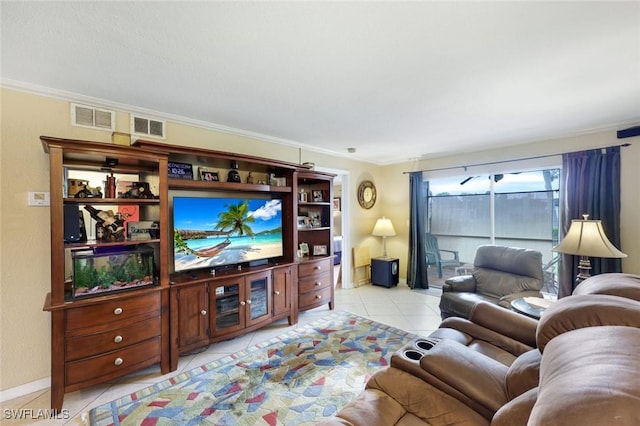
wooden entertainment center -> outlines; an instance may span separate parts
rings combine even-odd
[[[246,155],[139,140],[133,146],[41,136],[43,147],[50,159],[51,247],[51,290],[45,299],[44,310],[51,312],[51,407],[61,410],[65,393],[108,381],[158,363],[163,374],[176,370],[179,356],[212,343],[238,336],[284,318],[291,324],[298,323],[298,312],[327,304],[334,308],[332,199],[333,175],[311,170],[302,165]],[[279,200],[282,212],[282,255],[265,261],[175,272],[173,268],[174,230],[171,218],[173,196],[184,195],[255,197]],[[89,186],[89,179],[106,179],[105,189]],[[215,180],[200,180],[195,169],[208,171],[202,178]],[[135,230],[142,224],[153,224],[138,234]],[[126,184],[116,190],[113,186],[115,179]]]

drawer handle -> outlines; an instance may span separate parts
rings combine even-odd
[[[116,308],[115,308],[113,312],[115,316],[116,315],[121,315],[123,313],[123,309],[119,307],[118,307]]]
[[[281,295],[280,294],[280,291],[276,291],[273,293],[277,296]]]
[[[321,286],[322,283],[320,282],[315,282],[315,286]]]
[[[322,297],[322,295],[316,295],[316,299],[320,300]]]
[[[251,304],[251,300],[247,300],[246,302],[247,304]]]
[[[117,335],[116,337],[115,335],[114,342],[117,343],[121,343],[123,341],[123,337],[121,335]]]
[[[315,265],[314,270],[319,270],[322,268],[320,266],[316,266]]]
[[[241,306],[245,306],[246,302],[245,304],[245,301],[241,301],[240,304]]]
[[[123,359],[121,358],[116,358],[114,362],[114,364],[117,366],[121,366],[119,365],[123,364]]]
[[[207,312],[207,311],[203,309],[203,310],[200,311],[200,312],[202,316],[206,316]]]

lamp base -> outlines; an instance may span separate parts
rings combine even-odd
[[[577,285],[591,276],[590,274],[591,266],[589,258],[586,256],[581,256],[579,261],[578,268],[578,274],[576,278],[575,283]]]

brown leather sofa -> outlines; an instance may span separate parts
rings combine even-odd
[[[519,356],[537,347],[536,336],[538,321],[486,302],[478,302],[474,306],[468,319],[457,317],[450,317],[443,320],[438,329],[430,335],[431,338],[455,340],[508,366]],[[608,299],[599,299],[598,309],[594,310],[589,306],[594,302],[590,299],[570,305],[562,303],[548,310],[543,317],[543,322],[557,318],[564,320],[573,316],[582,315],[582,323],[572,322],[575,327],[598,325],[629,325],[624,319],[625,311],[618,305],[626,303],[621,300],[608,307]],[[640,301],[640,275],[617,273],[611,273],[590,277],[574,289],[572,296],[599,295],[617,296],[628,299]],[[550,319],[550,315],[561,309],[573,309],[573,314],[554,314]],[[608,308],[608,313],[603,315]]]
[[[479,246],[476,252],[472,274],[450,278],[446,280],[442,288],[443,292],[439,305],[442,319],[453,316],[469,318],[474,305],[480,301],[488,302],[508,308],[512,300],[524,297],[541,297],[539,292],[543,285],[542,254],[538,251],[519,248],[490,245]]]
[[[535,330],[535,347],[518,354],[509,365],[480,351],[477,346],[439,335],[420,338],[396,352],[392,357],[390,367],[373,375],[360,395],[340,411],[336,417],[322,421],[321,425],[364,425],[369,426],[412,425],[552,425],[595,424],[640,425],[640,366],[638,359],[640,348],[640,302],[634,299],[640,295],[640,277],[626,274],[610,274],[582,284],[571,296],[560,300],[545,311]],[[489,321],[483,316],[492,312],[480,310],[475,319]],[[489,345],[494,341],[488,339],[482,344]]]

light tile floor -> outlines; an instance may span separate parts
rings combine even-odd
[[[312,310],[300,313],[298,325],[289,326],[286,320],[276,322],[259,330],[228,341],[212,344],[198,353],[180,357],[177,370],[166,375],[159,375],[159,366],[154,366],[127,376],[116,381],[95,386],[64,395],[63,415],[67,418],[33,420],[50,407],[50,391],[46,389],[2,403],[1,424],[79,425],[88,424],[87,414],[90,409],[169,378],[180,373],[246,348],[326,316],[330,311],[326,305]],[[420,335],[427,335],[436,329],[440,323],[439,304],[440,289],[412,290],[404,284],[400,284],[396,287],[390,288],[368,285],[350,289],[336,288],[335,311],[343,310]],[[30,418],[21,420],[7,418],[8,412],[14,417],[19,413]]]

